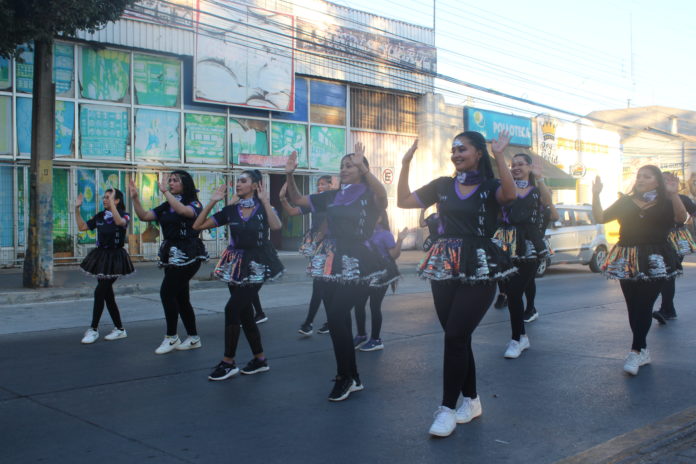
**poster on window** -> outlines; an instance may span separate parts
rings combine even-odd
[[[72,251],[72,237],[70,234],[70,230],[68,221],[69,217],[69,199],[68,178],[69,174],[68,170],[53,168],[53,194],[52,198],[53,208],[53,229],[54,251]]]
[[[83,98],[124,103],[128,102],[130,81],[130,53],[107,49],[97,50],[82,46],[81,51],[80,86],[81,90],[80,94]]]
[[[164,199],[159,190],[158,183],[159,178],[157,173],[147,172],[149,173],[141,173],[137,177],[136,184],[139,192],[139,196],[142,207],[147,211],[153,209],[163,202]],[[156,222],[145,222],[138,220],[137,215],[133,215],[133,231],[136,235],[144,232],[149,228],[153,236],[159,237],[158,226]]]
[[[284,167],[290,154],[297,151],[298,167],[307,168],[307,126],[300,124],[273,122],[271,136],[271,156],[268,167]]]
[[[23,49],[15,63],[16,83],[16,88],[18,92],[31,93],[33,89],[33,76],[34,56],[34,52],[29,50],[29,44],[25,44],[20,47]]]
[[[196,187],[199,189],[198,197],[201,204],[205,205],[209,202],[213,192],[218,187],[223,184],[224,180],[223,178],[215,173],[198,173],[194,175]],[[225,233],[225,227],[221,228],[213,228],[202,231],[201,236],[202,240],[214,240]],[[224,206],[224,201],[222,202],[217,202],[213,208],[210,214],[214,214],[220,211]]]
[[[28,98],[18,98],[16,100],[16,122],[18,148],[20,155],[29,155],[31,151],[32,112],[32,99]]]
[[[53,48],[54,58],[54,63],[52,71],[52,82],[56,84],[56,96],[73,97],[74,73],[74,47],[68,44],[56,43]],[[17,92],[33,93],[33,83],[34,51],[28,49],[29,45],[24,44],[20,57],[23,62],[17,61],[15,65],[16,68],[17,86]]]
[[[179,103],[181,75],[181,66],[179,61],[175,59],[145,55],[134,54],[133,70],[136,104],[166,107],[178,107]]]
[[[95,170],[89,169],[76,169],[77,183],[77,194],[83,194],[83,202],[79,212],[85,222],[95,216],[97,212],[103,209],[101,199],[99,193],[96,188],[96,174]],[[96,242],[96,230],[86,230],[88,231],[78,232],[78,244],[91,244]]]
[[[17,242],[18,246],[25,246],[25,235],[26,237],[25,224],[26,204],[27,200],[26,195],[27,195],[25,185],[25,172],[26,168],[18,167],[16,173],[17,171],[17,235],[18,233]]]
[[[187,162],[213,164],[224,164],[225,160],[224,157],[225,117],[219,116],[200,114],[185,114],[185,153]]]
[[[253,7],[221,2],[217,0],[198,0],[199,17],[196,26],[196,46],[194,60],[194,100],[198,101],[290,112],[294,111],[294,72],[293,55],[294,41],[292,32],[294,25],[293,16]]]
[[[14,169],[10,166],[0,166],[0,184],[3,188],[0,189],[0,246],[5,247],[10,247],[14,246],[14,201],[13,183]]]
[[[346,153],[345,144],[345,129],[341,128],[318,126],[312,126],[310,133],[310,168],[327,172],[339,172],[341,159]]]
[[[12,85],[11,76],[11,66],[10,68],[11,63],[9,59],[0,57],[0,90],[7,90],[11,89]]]
[[[64,101],[55,101],[55,156],[72,156],[73,152],[74,130],[74,116],[75,106],[74,102]]]
[[[11,101],[11,97],[7,96],[0,96],[0,155],[12,154],[12,122]]]
[[[125,159],[129,134],[129,112],[128,108],[82,104],[80,108],[79,122],[80,126],[80,152],[83,158],[96,158]]]
[[[180,161],[180,113],[145,109],[137,109],[135,120],[135,158],[145,160]]]
[[[229,121],[231,156],[233,165],[252,166],[262,167],[266,165],[269,157],[268,136],[268,121],[232,118]]]
[[[98,170],[98,194],[100,199],[108,189],[118,189],[124,194],[124,200],[128,193],[125,187],[125,174],[122,179],[118,170]]]

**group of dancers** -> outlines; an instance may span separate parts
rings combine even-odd
[[[483,413],[477,390],[472,335],[495,298],[498,285],[510,312],[511,336],[503,356],[514,360],[531,346],[524,322],[536,319],[534,278],[539,261],[551,253],[543,232],[556,213],[541,171],[527,154],[514,155],[509,168],[503,154],[511,138],[505,131],[491,145],[495,171],[483,135],[469,130],[454,136],[450,155],[456,175],[440,177],[412,192],[409,183],[410,166],[418,147],[417,139],[403,157],[397,189],[397,205],[401,208],[437,208],[437,213],[421,220],[430,232],[417,274],[430,281],[435,310],[444,334],[443,395],[428,433],[442,437],[450,435],[458,425],[469,422]],[[282,228],[281,219],[273,207],[258,170],[245,170],[238,176],[232,197],[219,212],[210,215],[216,204],[228,196],[228,185],[218,187],[205,207],[200,204],[191,175],[178,169],[158,185],[166,201],[148,212],[140,204],[136,184],[128,183],[133,207],[141,221],[158,221],[164,238],[158,256],[164,270],[161,297],[167,323],[166,334],[155,354],[202,347],[189,294],[189,282],[208,255],[199,236],[201,230],[228,226],[229,244],[215,267],[214,276],[227,283],[231,295],[225,307],[224,353],[208,377],[212,381],[225,380],[237,374],[255,374],[269,370],[254,310],[261,285],[280,276],[284,269],[269,239],[269,231]],[[309,311],[298,332],[306,337],[312,334],[314,320],[321,302],[326,310],[326,323],[318,330],[331,336],[337,371],[328,400],[341,401],[364,388],[357,366],[355,350],[371,351],[383,349],[381,305],[388,288],[400,277],[396,262],[407,230],[401,231],[396,241],[391,233],[386,212],[387,196],[383,185],[370,171],[363,144],[341,159],[338,188],[332,188],[330,176],[320,177],[315,195],[301,195],[295,182],[296,153],[286,161],[286,183],[281,190],[280,202],[286,215],[312,214],[312,223],[299,251],[308,258],[307,273],[314,279]],[[688,214],[678,192],[678,179],[650,165],[639,169],[633,190],[605,210],[598,199],[603,187],[598,176],[593,185],[593,214],[598,224],[617,219],[620,225],[619,239],[601,267],[606,276],[620,281],[634,338],[623,369],[634,376],[651,359],[645,341],[653,317],[661,323],[677,316],[669,302],[674,293],[674,278],[681,273],[681,257],[696,250],[696,245],[684,226]],[[92,323],[81,342],[90,344],[97,340],[99,319],[105,302],[115,327],[105,338],[114,340],[127,337],[111,287],[116,279],[135,271],[123,245],[130,216],[124,211],[123,193],[113,188],[104,193],[103,210],[85,223],[80,216],[81,194],[76,202],[78,229],[97,229],[97,247],[82,261],[81,268],[97,278]],[[242,331],[254,356],[241,370],[236,365],[236,349]],[[179,316],[189,336],[182,342],[176,334]],[[369,338],[366,329],[366,305],[369,300],[372,326]],[[653,305],[662,290],[663,307],[653,313]],[[355,308],[357,335],[353,336],[351,313]],[[522,299],[526,292],[528,302],[526,311]]]

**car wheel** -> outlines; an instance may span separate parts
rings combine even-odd
[[[596,249],[590,261],[589,266],[591,271],[597,273],[601,272],[601,266],[604,262],[607,256],[607,250],[604,246],[600,246],[596,248]]]
[[[537,278],[540,278],[544,276],[547,270],[550,263],[548,258],[547,258],[540,261],[537,268],[536,275]]]

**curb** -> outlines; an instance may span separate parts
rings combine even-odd
[[[696,444],[696,407],[691,407],[655,423],[626,433],[571,457],[556,462],[556,464],[647,464],[660,457],[692,442]]]

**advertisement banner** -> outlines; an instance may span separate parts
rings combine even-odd
[[[274,121],[272,125],[271,138],[271,157],[266,167],[284,167],[289,156],[293,151],[297,151],[298,167],[307,168],[307,126],[301,124],[283,123]]]
[[[293,56],[294,42],[293,35],[287,32],[294,30],[294,17],[254,7],[234,4],[226,4],[216,0],[198,0],[196,31],[196,46],[194,60],[194,100],[205,102],[290,112],[294,111],[294,67]]]
[[[326,172],[338,172],[340,169],[340,162],[342,157],[346,154],[345,139],[345,129],[340,128],[317,126],[312,126],[310,130],[310,168],[320,170]]]
[[[147,172],[149,173],[139,173],[138,177],[139,181],[136,181],[139,193],[141,204],[146,211],[153,209],[158,206],[164,201],[158,186],[158,173]],[[140,221],[134,213],[133,216],[133,233],[140,234],[144,232],[148,227],[158,229],[158,225],[155,221],[150,223]]]
[[[55,156],[73,156],[74,126],[75,105],[74,102],[62,101],[55,101]]]
[[[231,155],[233,164],[245,166],[265,166],[268,158],[268,121],[234,118],[230,118],[229,122]]]
[[[28,98],[22,98],[18,97],[16,100],[16,120],[17,140],[19,153],[23,155],[29,155],[31,151],[32,112],[32,99]]]
[[[99,198],[103,197],[105,192],[110,189],[118,189],[124,194],[124,198],[128,197],[128,193],[125,189],[125,175],[122,179],[118,170],[98,170],[98,194]]]
[[[33,92],[33,76],[34,56],[34,52],[28,50],[29,44],[25,44],[21,46],[23,49],[15,63],[16,83],[16,89],[18,92],[29,93]]]
[[[185,114],[185,154],[187,162],[214,164],[225,164],[224,156],[225,122],[225,117],[201,114]]]
[[[13,150],[12,149],[12,111],[11,107],[12,101],[10,96],[0,96],[0,154],[11,154]]]
[[[96,213],[102,209],[102,205],[101,198],[96,187],[96,174],[95,170],[89,169],[76,169],[77,181],[77,193],[83,195],[83,203],[80,209],[80,213],[84,221],[87,221],[97,214]],[[82,232],[78,232],[78,244],[92,244],[96,242],[96,229]]]
[[[52,198],[53,208],[53,229],[54,251],[67,251],[65,250],[56,249],[59,241],[62,247],[72,249],[72,239],[68,222],[70,205],[69,202],[69,182],[68,184],[69,173],[67,169],[61,169],[53,168],[53,194]]]
[[[18,212],[17,229],[18,235],[17,239],[18,246],[24,246],[26,233],[25,226],[26,203],[28,202],[27,195],[27,190],[25,187],[25,172],[26,168],[18,167],[17,170],[17,214]]]
[[[467,107],[465,113],[465,124],[466,130],[479,132],[489,141],[496,140],[500,132],[505,131],[509,132],[511,136],[510,144],[519,146],[532,147],[532,119],[481,109]]]
[[[8,90],[12,88],[11,73],[11,63],[9,59],[0,57],[0,90]]]
[[[179,112],[173,112],[144,109],[137,109],[135,120],[135,159],[141,159],[171,161],[180,161],[180,116]]]
[[[74,97],[74,46],[70,44],[55,43],[54,47],[54,56],[53,81],[56,85],[55,91],[57,96]]]
[[[205,205],[209,202],[214,190],[224,182],[223,178],[215,173],[198,173],[194,175],[195,184],[199,192],[198,197],[201,204]],[[225,227],[215,228],[202,231],[201,236],[202,240],[213,240],[225,234]],[[217,202],[211,211],[211,215],[220,211],[224,206],[224,202]]]
[[[179,60],[146,55],[134,54],[133,70],[136,104],[169,107],[178,107],[179,103],[181,79],[181,65]]]
[[[79,121],[80,127],[80,154],[86,158],[110,158],[125,159],[129,135],[129,112],[128,108],[97,105],[81,104]]]
[[[5,247],[10,247],[14,246],[14,197],[13,180],[14,174],[12,166],[0,166],[0,193],[0,246]]]
[[[96,50],[86,47],[81,47],[81,67],[80,80],[81,96],[88,99],[108,101],[125,103],[129,101],[130,71],[130,53],[109,49]]]

